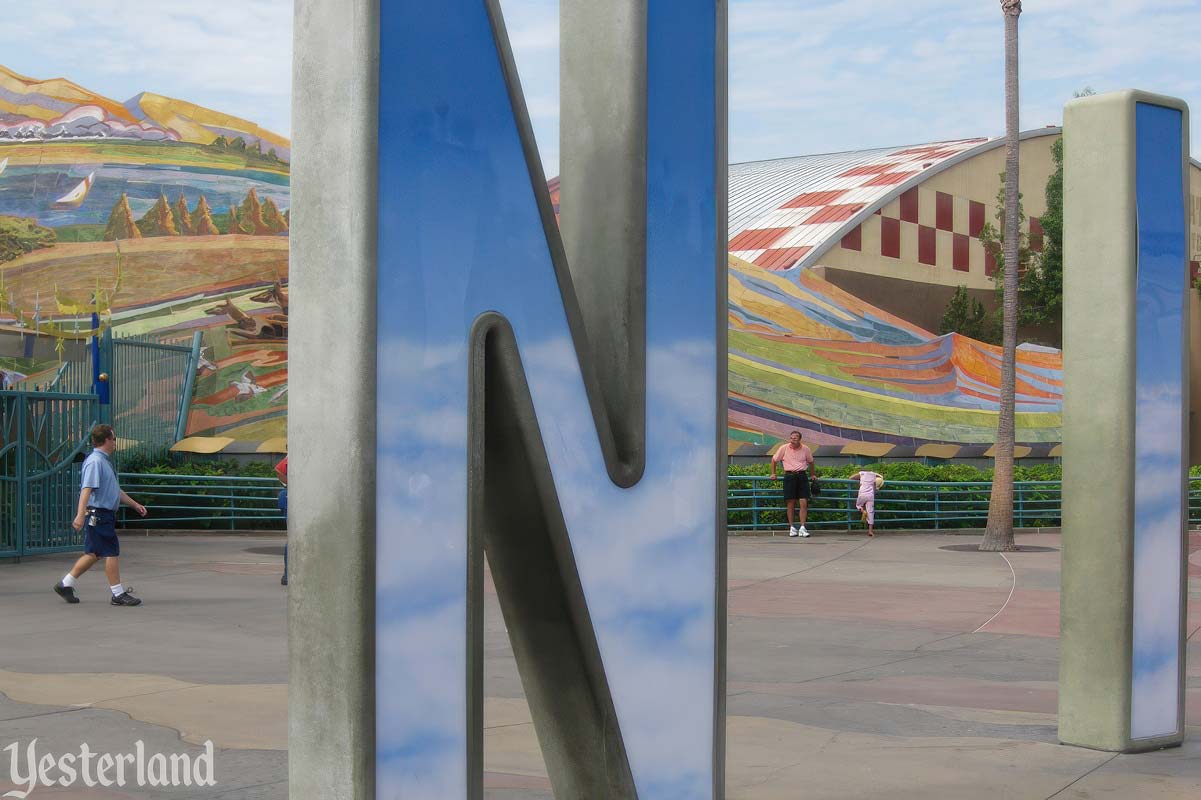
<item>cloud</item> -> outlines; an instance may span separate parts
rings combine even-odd
[[[663,797],[690,797],[710,776],[712,749],[716,505],[714,495],[717,433],[713,405],[716,357],[711,343],[685,338],[648,349],[648,459],[646,477],[632,489],[619,489],[608,478],[573,344],[544,306],[548,298],[533,290],[521,308],[504,309],[513,324],[541,433],[638,786],[678,787]],[[378,619],[381,672],[391,683],[381,687],[381,749],[401,753],[390,766],[381,766],[381,781],[420,796],[436,790],[415,788],[419,778],[434,787],[443,776],[415,773],[417,764],[441,764],[442,753],[415,753],[409,742],[415,729],[452,750],[462,747],[466,542],[466,381],[465,350],[460,344],[421,346],[396,338],[382,345],[381,397],[386,397],[385,416],[413,421],[387,422],[379,470]],[[650,300],[649,314],[665,313]]]
[[[732,0],[730,7],[730,81],[731,161],[738,161],[1003,133],[1003,21],[997,3],[963,3],[952,0],[916,0],[910,3],[884,3],[877,0],[844,0],[800,4],[783,0]],[[1060,122],[1064,103],[1084,85],[1102,91],[1136,85],[1201,102],[1194,75],[1192,45],[1201,34],[1201,17],[1190,0],[1105,0],[1052,0],[1028,4],[1020,20],[1023,128]]]
[[[157,92],[246,118],[287,136],[290,126],[292,4],[291,0],[244,0],[233,14],[214,13],[206,7],[181,0],[125,0],[119,3],[97,3],[92,0],[56,0],[51,9],[35,2],[18,14],[9,14],[0,30],[0,50],[8,67],[38,78],[63,77],[121,102],[143,90]]]

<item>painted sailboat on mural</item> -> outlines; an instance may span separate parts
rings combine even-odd
[[[200,332],[207,359],[195,379],[185,433],[261,443],[280,439],[286,434],[287,324],[290,140],[253,122],[185,100],[141,90],[123,102],[95,93],[64,78],[42,79],[25,76],[0,65],[0,163],[9,166],[0,179],[0,240],[13,235],[20,245],[0,250],[0,325],[29,335],[0,340],[0,368],[27,374],[36,382],[50,381],[59,356],[44,364],[24,355],[24,340],[87,337],[98,291],[115,335],[187,341]],[[179,406],[152,396],[138,412],[176,419]],[[252,380],[261,390],[247,394],[234,384]]]
[[[56,200],[52,205],[52,209],[70,209],[77,208],[83,203],[91,189],[94,182],[95,174],[96,173],[92,172],[69,192]]]

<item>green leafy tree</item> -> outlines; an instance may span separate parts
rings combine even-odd
[[[164,194],[160,194],[159,198],[154,205],[142,218],[137,221],[137,226],[143,236],[149,237],[168,236],[177,236],[179,232],[175,225],[174,215],[170,204]]]
[[[1045,186],[1046,211],[1040,219],[1042,230],[1042,253],[1036,252],[1027,233],[1022,232],[1026,219],[1019,194],[1018,210],[1018,321],[1021,326],[1059,325],[1062,317],[1063,269],[1063,138],[1058,138],[1052,147],[1054,169]],[[997,224],[986,223],[980,237],[985,250],[998,266],[994,277],[999,300],[1003,295],[1004,262],[1003,254],[1005,178],[1002,174],[997,199]]]
[[[5,216],[0,216],[0,262],[10,261],[34,250],[51,247],[58,241],[54,230],[38,225],[34,219]]]
[[[111,211],[103,237],[105,241],[142,238],[142,232],[136,224],[133,215],[127,195],[123,192]]]
[[[1030,310],[1028,317],[1037,324],[1061,323],[1063,302],[1063,198],[1064,142],[1061,136],[1052,146],[1052,155],[1055,168],[1045,187],[1046,211],[1040,220],[1043,233],[1043,246],[1034,268],[1027,273],[1023,302]]]
[[[939,330],[939,334],[957,333],[989,344],[999,344],[1001,336],[999,322],[995,314],[988,313],[980,301],[971,297],[965,286],[959,286],[950,300],[942,317]]]

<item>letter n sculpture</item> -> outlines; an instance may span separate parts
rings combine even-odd
[[[294,233],[293,303],[305,290],[313,331],[296,334],[292,367],[310,391],[321,392],[317,354],[329,369],[345,364],[362,382],[325,388],[326,405],[301,399],[290,421],[292,442],[346,432],[356,456],[316,443],[299,463],[310,504],[291,518],[295,569],[293,622],[292,788],[327,786],[311,758],[343,773],[362,795],[409,800],[479,800],[484,788],[484,596],[497,596],[554,794],[560,798],[703,800],[724,795],[726,262],[725,0],[565,0],[561,7],[562,179],[547,184],[497,0],[387,0],[377,3],[299,0],[297,14],[295,219],[325,230]],[[374,493],[343,504],[367,537],[339,529],[333,502],[318,498],[349,484],[347,469]],[[331,725],[365,746],[322,746],[306,726]],[[372,414],[355,428],[332,417],[336,392],[345,392],[353,414]],[[372,364],[327,340],[357,336],[369,342]],[[344,685],[330,673],[328,691],[358,698],[325,697],[310,679],[346,663]],[[319,552],[363,578],[342,585]],[[351,558],[316,540],[324,535],[355,543]],[[357,196],[370,204],[356,216],[337,205]],[[375,719],[370,735],[356,726],[357,708]],[[328,615],[339,614],[361,633],[343,634]],[[344,293],[359,315],[336,307]],[[350,236],[340,256],[335,229]],[[331,636],[353,654],[334,653]]]

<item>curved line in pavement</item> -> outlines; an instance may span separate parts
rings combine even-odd
[[[1005,602],[999,610],[987,621],[981,625],[971,633],[978,633],[986,627],[993,621],[1006,609],[1014,594],[1016,587],[1016,573],[1011,562],[1004,553],[998,553],[1005,561],[1009,567],[1012,580],[1010,592]]]

